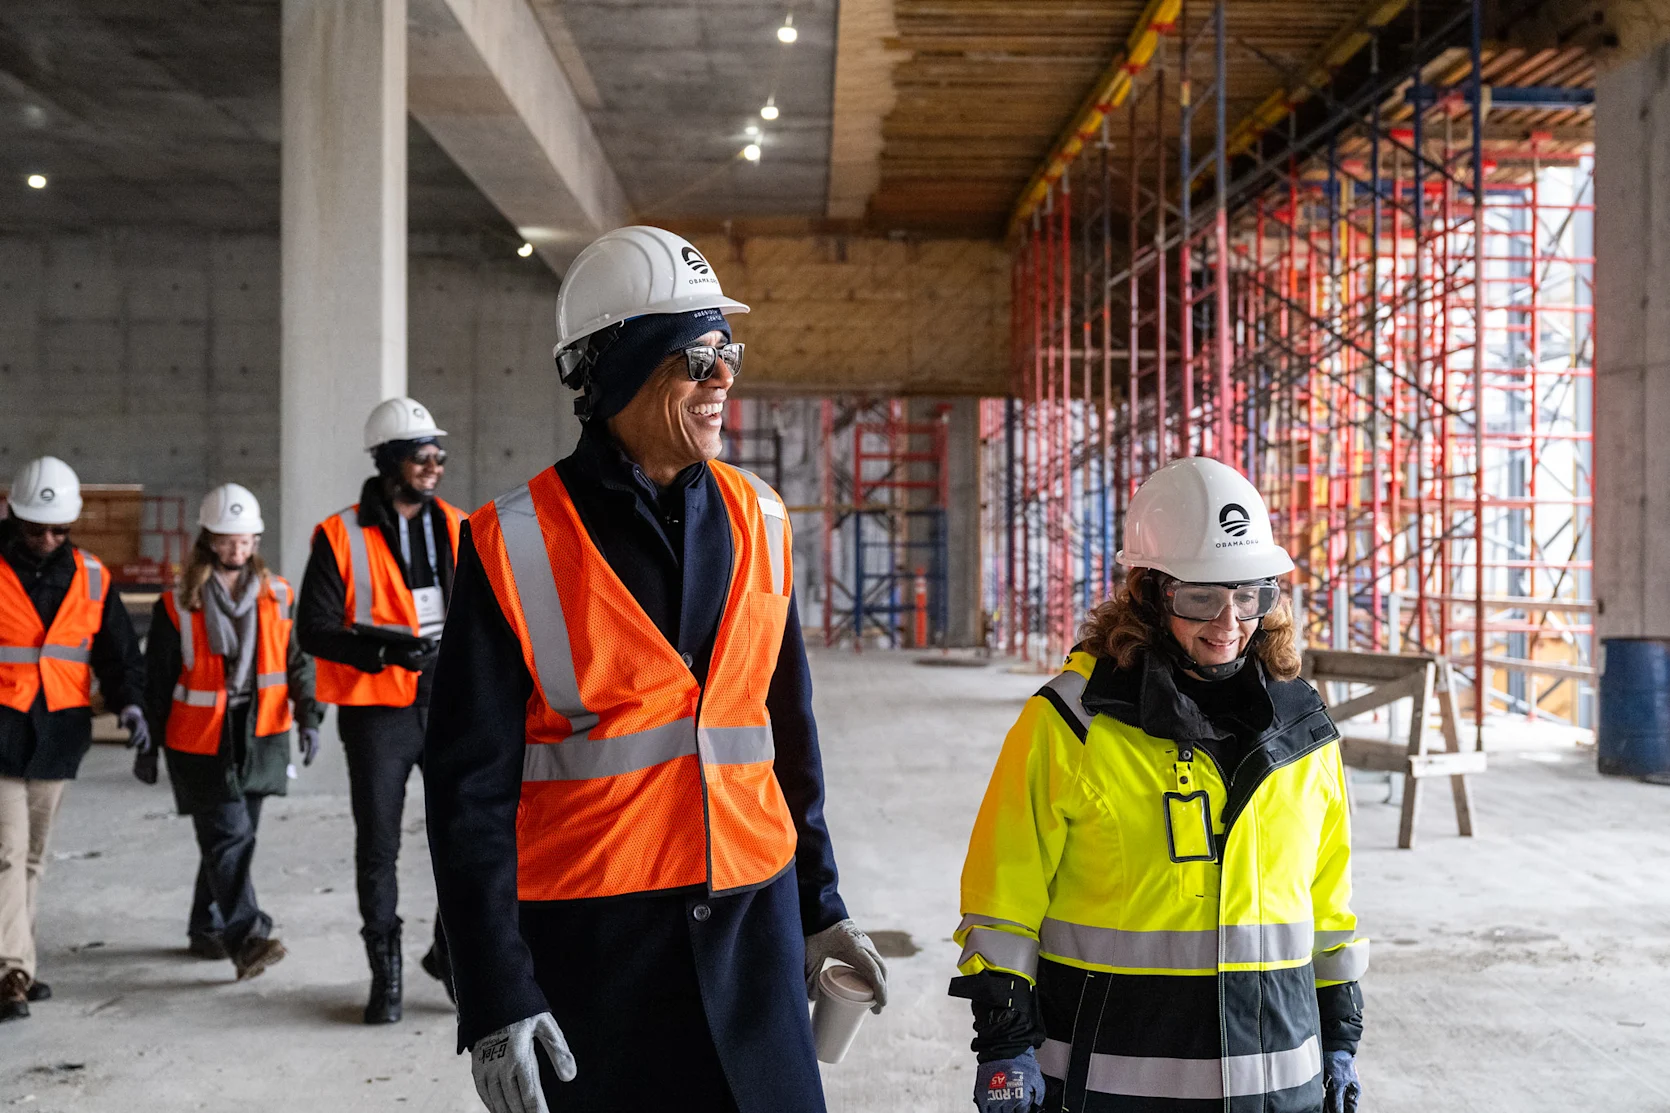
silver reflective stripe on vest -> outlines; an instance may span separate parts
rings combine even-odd
[[[528,744],[524,751],[523,781],[576,781],[620,775],[652,767],[697,752],[693,718],[685,718],[664,726],[616,738],[592,739],[575,736],[561,743]]]
[[[363,530],[355,521],[351,521],[347,510],[337,515],[337,519],[343,526],[348,540],[350,571],[355,590],[355,611],[353,620],[355,624],[369,626],[374,625],[372,614],[373,593],[369,559]]]
[[[1231,1097],[1265,1094],[1303,1086],[1321,1073],[1321,1053],[1318,1038],[1313,1035],[1297,1048],[1283,1051],[1208,1059],[1192,1059],[1091,1054],[1086,1088],[1094,1093],[1160,1099],[1222,1101],[1226,1075]],[[1073,1051],[1068,1043],[1051,1039],[1036,1052],[1042,1072],[1051,1077],[1065,1080]]]
[[[289,585],[285,582],[276,578],[270,581],[277,603],[279,618],[283,620],[290,620],[293,602],[292,593]]]
[[[90,662],[90,648],[55,645],[45,645],[38,651],[41,659],[55,659],[85,664]]]
[[[703,763],[709,765],[747,764],[774,760],[775,755],[774,739],[770,725],[734,727],[701,727],[698,733],[698,742]]]
[[[988,927],[974,927],[969,932],[957,964],[960,967],[978,954],[989,965],[1021,973],[1031,978],[1036,976],[1040,944],[1036,939]]]
[[[506,554],[525,621],[534,659],[536,677],[547,703],[571,723],[572,735],[562,746],[584,738],[598,723],[598,715],[586,708],[579,693],[568,630],[550,561],[528,485],[524,485],[494,501]],[[547,744],[530,746],[529,750],[552,748]],[[528,779],[571,779],[560,777],[534,777]]]
[[[178,684],[174,687],[173,696],[175,702],[195,707],[213,707],[217,705],[220,693],[213,691],[203,691],[187,689],[184,685]]]
[[[1055,677],[1044,686],[1056,692],[1087,733],[1093,718],[1083,709],[1081,701],[1087,684],[1087,678],[1076,671],[1065,671]]]
[[[189,671],[194,667],[195,650],[193,629],[194,625],[190,611],[186,609],[183,591],[178,589],[173,594],[176,612],[179,622],[180,651],[184,668]]]
[[[1359,980],[1366,972],[1369,965],[1369,941],[1365,939],[1344,947],[1319,954],[1313,960],[1315,976],[1319,981],[1344,982]]]
[[[83,554],[88,586],[88,596],[91,601],[96,602],[102,601],[104,593],[104,570],[102,564],[95,559]]]
[[[265,689],[287,685],[287,674],[283,672],[271,673],[257,674],[257,689]]]
[[[1221,928],[1190,931],[1132,931],[1088,926],[1046,917],[1040,927],[1040,941],[1045,954],[1084,963],[1117,968],[1156,970],[1214,970],[1221,963],[1295,963],[1311,958],[1312,924],[1227,925]]]
[[[769,485],[752,473],[741,469],[736,469],[754,489],[762,515],[767,519],[765,526],[772,577],[772,590],[787,595],[791,586],[785,582],[785,540],[788,528],[786,508]]]
[[[37,664],[41,657],[42,653],[41,647],[0,646],[0,664]]]

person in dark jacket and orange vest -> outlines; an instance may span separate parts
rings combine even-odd
[[[318,751],[321,712],[314,700],[314,668],[294,637],[292,585],[267,569],[257,550],[264,526],[258,501],[248,489],[230,482],[210,492],[200,505],[200,531],[177,586],[156,603],[147,640],[147,708],[153,731],[162,739],[178,811],[191,817],[201,855],[188,924],[189,951],[202,958],[232,959],[239,981],[254,977],[286,956],[284,945],[270,934],[273,922],[257,902],[251,873],[258,826],[265,797],[285,794],[290,775],[289,742],[292,727],[299,726],[299,748],[307,765]],[[157,782],[155,750],[136,759],[135,775],[146,784]]]
[[[378,473],[363,483],[359,502],[318,524],[304,577],[297,620],[303,649],[316,659],[318,699],[339,706],[338,727],[345,747],[356,836],[355,858],[358,901],[372,984],[364,1015],[366,1024],[396,1023],[402,1016],[403,970],[396,870],[406,786],[414,767],[420,767],[436,652],[452,584],[462,512],[435,496],[447,457],[438,440],[444,435],[426,408],[409,398],[395,397],[378,404],[365,423],[365,448],[373,454]],[[437,917],[432,947],[422,958],[422,967],[451,991],[445,935]]]
[[[610,232],[577,256],[558,296],[559,353],[566,383],[583,387],[584,432],[575,453],[472,515],[461,537],[459,570],[441,654],[425,760],[429,839],[456,982],[460,1049],[470,1049],[477,1092],[492,1112],[659,1110],[817,1113],[825,1107],[807,1013],[808,984],[831,958],[854,968],[885,1004],[885,964],[845,913],[823,810],[823,787],[809,676],[795,603],[789,523],[781,499],[757,477],[719,462],[722,408],[743,356],[723,315],[747,309],[723,296],[711,267],[692,245],[660,229],[633,227]]]
[[[92,741],[92,681],[96,676],[104,703],[130,733],[130,744],[142,751],[152,745],[142,711],[143,663],[132,625],[104,564],[67,540],[83,506],[79,478],[66,463],[50,455],[26,463],[9,489],[7,517],[0,521],[0,1022],[29,1016],[28,1004],[50,998],[50,987],[36,978],[35,918],[49,832],[67,781],[75,777]]]

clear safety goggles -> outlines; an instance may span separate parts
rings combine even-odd
[[[1273,578],[1238,584],[1212,584],[1192,583],[1173,580],[1165,586],[1164,593],[1167,610],[1173,615],[1191,621],[1207,622],[1218,618],[1226,608],[1232,608],[1236,619],[1243,621],[1260,619],[1273,611],[1280,599],[1280,586]]]

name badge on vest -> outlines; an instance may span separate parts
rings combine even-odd
[[[411,589],[415,603],[419,629],[419,636],[425,638],[436,638],[441,635],[445,617],[445,607],[442,590],[437,586]]]

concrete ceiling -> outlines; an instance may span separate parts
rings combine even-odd
[[[589,112],[595,131],[640,218],[665,220],[788,216],[821,217],[826,209],[835,64],[836,0],[565,0],[561,4],[535,3],[536,11],[560,19],[585,65],[576,86],[592,83],[598,102]],[[744,129],[751,124],[762,129],[762,160],[751,165],[736,156],[750,140]],[[799,37],[793,45],[780,44],[776,34],[791,11]],[[781,114],[774,123],[761,120],[759,110],[773,94]]]

